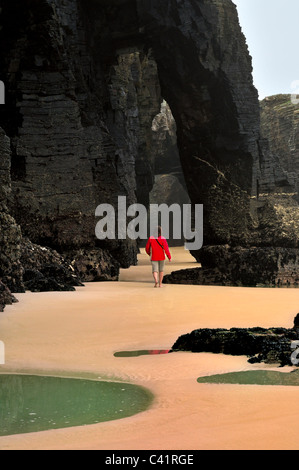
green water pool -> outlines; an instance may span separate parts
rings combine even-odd
[[[77,426],[94,424],[128,417],[146,410],[152,404],[153,396],[149,391],[133,384],[108,382],[67,378],[26,375],[4,375],[0,376],[0,436],[26,433]]]
[[[267,386],[271,385],[292,386],[299,386],[299,369],[288,373],[284,372],[275,371],[259,370],[256,371],[245,371],[201,377],[196,380],[200,383],[221,384],[232,384],[255,385],[262,385]]]

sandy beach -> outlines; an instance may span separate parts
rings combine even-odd
[[[262,369],[277,370],[279,369],[259,364],[250,366],[246,357],[233,357],[220,355],[180,353],[134,357],[115,357],[114,353],[121,351],[150,350],[168,350],[179,336],[197,328],[264,327],[292,327],[295,315],[299,312],[298,289],[233,288],[167,285],[160,289],[154,289],[148,257],[142,249],[138,266],[121,271],[120,281],[116,283],[89,283],[69,293],[29,293],[16,295],[20,303],[7,307],[0,317],[0,338],[6,345],[6,365],[0,367],[0,373],[28,373],[123,381],[143,386],[152,392],[155,398],[151,408],[132,417],[100,424],[5,437],[0,437],[0,449],[28,449],[181,450],[218,450],[299,449],[297,426],[299,417],[298,404],[298,391],[296,387],[242,385],[214,385],[197,383],[197,377],[237,371]],[[197,266],[190,254],[181,248],[174,248],[172,264],[167,263],[166,271]],[[283,372],[289,372],[292,368],[284,368]]]

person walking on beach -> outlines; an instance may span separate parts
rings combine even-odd
[[[171,263],[171,255],[169,249],[168,244],[166,240],[162,235],[162,230],[160,226],[158,228],[158,238],[151,236],[148,241],[146,247],[146,253],[151,256],[152,270],[155,283],[155,287],[162,287],[162,285],[164,274],[165,258],[166,260],[165,253]]]

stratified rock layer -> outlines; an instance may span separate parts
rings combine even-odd
[[[205,222],[206,240],[228,241],[232,236],[242,238],[246,232],[246,214],[249,210],[249,196],[251,192],[251,170],[253,162],[257,157],[257,143],[259,136],[259,110],[257,93],[252,83],[252,67],[246,44],[239,25],[236,8],[231,1],[188,0],[182,4],[179,0],[118,2],[45,0],[42,8],[34,8],[32,2],[21,0],[12,8],[9,0],[4,0],[1,17],[1,51],[4,57],[1,73],[7,84],[8,117],[2,114],[0,121],[11,139],[12,150],[13,202],[11,209],[24,232],[33,242],[63,249],[90,244],[94,237],[94,208],[102,202],[116,204],[116,195],[127,195],[129,204],[135,200],[146,203],[153,183],[152,155],[150,150],[152,120],[160,111],[161,93],[168,102],[176,121],[180,153],[187,186],[192,202],[206,204]],[[229,219],[225,230],[213,213],[225,212],[228,201],[221,202],[225,192],[226,199],[242,201],[235,205],[236,216]],[[218,185],[219,171],[227,175],[227,186]],[[115,255],[121,264],[124,245],[119,253],[115,249]],[[216,185],[219,193],[215,199],[209,195]],[[10,28],[14,23],[13,36]]]
[[[205,207],[204,222],[205,244],[229,242],[233,238],[245,241],[248,229],[249,199],[252,188],[252,163],[258,159],[259,119],[259,108],[256,89],[252,85],[252,67],[245,40],[239,27],[236,8],[230,1],[162,1],[137,1],[139,18],[143,27],[145,41],[153,48],[153,54],[157,62],[162,95],[169,105],[177,125],[178,144],[185,180],[192,203],[202,203]],[[222,224],[225,217],[226,224]]]
[[[162,97],[166,100],[175,119],[179,152],[187,189],[192,204],[204,204],[204,239],[206,245],[251,246],[253,222],[250,210],[251,194],[257,191],[257,178],[251,177],[263,156],[263,143],[260,139],[260,112],[257,92],[253,85],[251,60],[238,20],[236,6],[229,0],[61,0],[2,0],[0,16],[0,75],[6,86],[6,105],[0,108],[0,124],[6,135],[0,149],[9,159],[5,164],[4,178],[12,189],[11,195],[4,198],[9,211],[2,209],[0,225],[9,235],[0,239],[6,259],[2,259],[0,275],[9,287],[22,288],[22,267],[20,263],[20,230],[35,244],[57,250],[66,260],[78,252],[80,259],[75,265],[90,278],[93,272],[97,280],[103,265],[103,277],[107,279],[106,261],[112,265],[111,279],[116,279],[117,265],[125,268],[137,262],[138,244],[130,239],[100,241],[95,238],[95,208],[102,203],[110,204],[117,208],[118,196],[126,196],[128,205],[137,202],[148,205],[150,192],[154,184],[155,162],[152,122],[161,109]],[[95,261],[95,250],[99,250],[100,264]],[[93,261],[91,269],[88,263],[89,253]],[[199,260],[199,251],[193,255]]]
[[[261,136],[269,142],[273,162],[265,161],[263,171],[264,177],[260,185],[261,197],[263,193],[276,192],[283,192],[290,193],[298,202],[299,176],[299,104],[297,98],[290,95],[276,95],[265,98],[261,103]]]

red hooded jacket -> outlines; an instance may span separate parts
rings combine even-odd
[[[165,252],[169,260],[171,260],[171,255],[169,249],[168,244],[165,238],[161,236],[157,239],[154,237],[150,237],[147,243],[146,248],[146,253],[150,256],[151,254],[151,260],[154,261],[160,261],[165,260]]]

